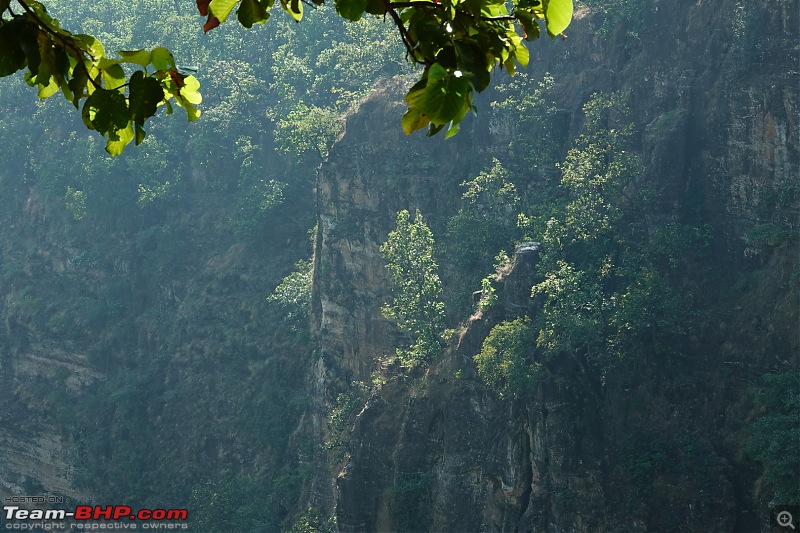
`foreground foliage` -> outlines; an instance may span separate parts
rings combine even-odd
[[[178,66],[171,52],[163,47],[118,52],[119,57],[108,56],[101,42],[95,36],[69,33],[47,11],[45,5],[34,0],[9,0],[0,0],[0,78],[27,68],[26,83],[37,87],[39,98],[47,98],[60,91],[81,113],[85,125],[107,138],[106,151],[116,156],[132,141],[140,144],[146,135],[143,125],[163,105],[172,113],[172,102],[186,109],[190,122],[201,116],[197,106],[202,100],[197,79],[191,75],[198,68]],[[346,20],[356,22],[366,15],[389,17],[395,24],[410,61],[425,66],[420,79],[408,92],[405,99],[409,107],[401,122],[407,134],[427,126],[430,136],[447,127],[447,138],[458,132],[459,124],[472,108],[473,94],[489,87],[491,70],[497,66],[513,75],[518,64],[524,67],[529,63],[529,53],[522,41],[540,37],[539,20],[543,21],[549,35],[553,37],[565,30],[572,17],[572,0],[514,0],[511,10],[500,0],[464,0],[394,2],[387,0],[335,0],[336,12]],[[238,21],[247,28],[267,21],[274,0],[197,0],[199,13],[208,18],[203,30],[208,31],[225,21],[235,8]],[[296,21],[303,19],[304,3],[300,0],[281,0],[282,8]]]
[[[49,15],[44,5],[36,1],[16,0],[23,12],[15,14],[8,0],[1,0],[0,5],[0,77],[12,74],[27,67],[25,82],[37,88],[39,98],[45,99],[59,92],[77,108],[81,108],[81,116],[87,128],[97,131],[107,139],[106,149],[112,156],[120,154],[126,145],[133,141],[138,145],[145,139],[146,133],[143,127],[146,120],[155,115],[159,106],[166,106],[168,114],[172,112],[172,102],[186,109],[189,121],[198,119],[201,113],[196,107],[202,100],[197,79],[189,74],[191,69],[178,68],[170,51],[162,46],[149,50],[121,51],[118,58],[107,56],[102,43],[91,35],[79,34],[75,35],[60,27],[60,22]],[[134,69],[129,75],[125,68]]]

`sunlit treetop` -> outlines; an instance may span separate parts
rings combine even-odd
[[[513,75],[517,65],[527,66],[529,53],[524,43],[540,37],[540,22],[551,38],[564,33],[572,17],[572,0],[486,0],[332,0],[337,13],[347,20],[356,21],[365,16],[381,16],[392,21],[406,50],[407,59],[423,67],[419,81],[410,88],[405,98],[408,108],[402,119],[402,127],[407,134],[427,126],[429,136],[446,129],[447,138],[458,132],[460,122],[473,107],[473,95],[489,86],[491,69],[498,67]],[[117,156],[132,141],[139,145],[145,137],[144,123],[162,106],[171,114],[174,104],[184,108],[190,122],[199,118],[199,82],[191,75],[193,68],[177,66],[170,51],[161,47],[150,50],[119,51],[108,57],[102,45],[94,36],[70,33],[51,17],[42,3],[32,0],[0,0],[0,76],[7,76],[26,69],[25,81],[36,88],[41,99],[60,92],[79,110],[86,126],[107,138],[106,151]],[[239,23],[247,28],[268,21],[275,0],[196,0],[199,13],[205,17],[204,30],[208,32],[226,21],[235,10]],[[324,0],[280,0],[282,9],[298,22],[302,19],[304,7],[322,4]]]

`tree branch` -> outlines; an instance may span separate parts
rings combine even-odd
[[[381,0],[398,28],[404,45],[405,45],[407,52],[407,57],[411,57],[412,61],[417,62],[424,62],[426,65],[430,63],[426,60],[418,61],[414,51],[416,47],[414,41],[397,13],[392,6],[392,3],[388,0]]]
[[[25,0],[16,0],[30,16],[36,21],[37,25],[55,41],[65,48],[70,48],[75,55],[75,59],[79,62],[87,57],[92,62],[97,61],[95,57],[87,51],[76,45],[74,41],[71,37],[66,37],[60,32],[50,27],[42,18],[38,16],[32,8],[27,4]],[[88,76],[89,81],[98,89],[102,89],[102,86],[92,77]]]

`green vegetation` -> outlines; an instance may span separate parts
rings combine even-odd
[[[765,387],[760,393],[757,399],[757,405],[764,413],[749,426],[748,453],[764,465],[764,478],[772,490],[772,504],[777,505],[800,505],[800,486],[797,481],[797,474],[800,470],[800,375],[791,372],[765,376]]]
[[[406,365],[429,362],[438,356],[443,347],[444,307],[442,300],[442,286],[438,273],[438,265],[433,256],[434,238],[418,209],[412,222],[408,211],[404,210],[397,214],[396,229],[389,233],[388,240],[379,248],[387,262],[387,268],[390,274],[392,299],[382,309],[384,316],[395,322],[399,329],[409,335],[409,346],[398,349],[397,354]]]
[[[593,367],[603,374],[616,366],[619,359],[647,360],[653,365],[664,362],[692,322],[691,295],[678,291],[671,279],[682,257],[697,249],[702,231],[676,226],[652,227],[646,215],[647,200],[629,196],[637,187],[638,160],[635,154],[625,148],[632,127],[618,123],[625,113],[620,96],[595,95],[585,107],[586,120],[583,131],[561,165],[564,202],[549,219],[538,221],[543,249],[539,270],[542,278],[533,288],[533,295],[542,299],[543,306],[538,318],[537,344],[547,359],[562,354],[575,358],[580,367]]]
[[[483,285],[481,279],[492,270],[492,263],[499,250],[511,246],[519,236],[516,218],[521,202],[515,186],[511,181],[510,173],[497,159],[493,159],[492,166],[471,180],[460,183],[465,190],[461,198],[461,205],[457,213],[448,220],[441,262],[445,267],[444,276],[448,283],[447,299],[448,307],[452,314],[459,316],[469,312],[472,304],[469,298],[472,292]]]
[[[307,318],[310,310],[313,268],[312,262],[307,260],[300,260],[295,265],[295,270],[281,281],[272,294],[267,297],[268,301],[274,302],[288,310],[287,318]]]
[[[605,36],[609,34],[616,28],[621,28],[625,30],[628,35],[637,38],[643,24],[642,20],[643,0],[580,0],[580,3],[602,11],[607,17],[600,29],[600,34]]]
[[[781,225],[770,223],[757,226],[746,233],[746,239],[749,245],[754,248],[767,247],[774,247],[790,241],[793,237],[793,233],[791,229]]]
[[[511,136],[509,140],[509,150],[524,163],[527,178],[535,182],[547,182],[556,177],[553,162],[558,160],[562,146],[565,142],[566,124],[559,120],[559,112],[554,102],[556,96],[553,91],[555,81],[552,75],[547,73],[538,78],[524,72],[519,72],[513,77],[497,85],[496,90],[499,98],[489,103],[497,117],[498,127],[507,128]],[[536,139],[536,143],[531,143],[529,139]],[[548,192],[542,189],[539,194]]]
[[[397,358],[376,361],[370,378],[364,361],[334,361],[313,342],[330,330],[311,331],[312,280],[346,275],[334,258],[313,273],[305,230],[315,223],[314,178],[348,116],[383,78],[411,79],[403,47],[423,75],[408,93],[404,128],[454,133],[495,65],[511,72],[528,58],[517,24],[532,37],[542,13],[551,31],[561,25],[571,2],[403,1],[339,0],[311,11],[300,1],[281,2],[290,17],[274,17],[266,34],[234,26],[201,36],[194,7],[149,1],[47,0],[57,22],[36,1],[0,1],[0,126],[0,227],[0,370],[0,409],[4,430],[23,439],[45,433],[63,443],[75,491],[140,507],[189,507],[196,530],[200,531],[335,531],[335,519],[310,508],[312,470],[323,456],[338,467],[359,456],[352,450],[355,418],[367,404],[385,403],[386,424],[408,390],[416,396],[403,414],[416,423],[414,408],[436,401],[431,427],[448,427],[448,404],[436,393],[453,391],[462,411],[503,417],[499,426],[520,429],[520,456],[527,455],[534,424],[550,413],[544,437],[574,430],[567,445],[595,455],[610,499],[621,498],[640,519],[642,509],[686,491],[685,503],[707,504],[758,475],[751,459],[763,464],[762,495],[776,503],[800,503],[796,482],[785,473],[800,470],[797,376],[788,372],[768,377],[752,414],[744,465],[735,444],[743,442],[742,413],[751,407],[740,385],[775,366],[768,351],[785,348],[787,327],[768,311],[758,309],[762,296],[798,290],[796,262],[781,254],[797,242],[791,226],[800,189],[791,182],[766,185],[756,198],[758,224],[744,235],[748,249],[770,254],[769,274],[729,265],[740,285],[705,277],[720,256],[702,257],[715,242],[705,219],[720,177],[693,180],[683,197],[640,168],[639,151],[682,124],[683,109],[647,115],[653,135],[638,139],[620,95],[595,94],[586,104],[583,124],[573,101],[553,103],[566,84],[523,72],[497,81],[487,125],[491,132],[447,163],[411,142],[390,147],[352,130],[347,134],[367,149],[347,163],[384,169],[367,192],[381,209],[338,212],[329,239],[363,235],[373,243],[389,206],[422,205],[427,215],[401,210],[382,250],[392,287],[383,315],[396,325]],[[432,463],[416,461],[417,448],[397,449],[394,476],[380,492],[380,518],[400,531],[425,531],[440,515],[440,483],[466,483],[510,501],[523,495],[508,487],[492,483],[481,454],[450,482],[433,469],[447,467],[453,442],[430,432],[438,451]],[[201,0],[208,17],[234,13],[245,28],[266,20],[271,5],[264,0]],[[461,337],[486,388],[472,381],[471,360],[456,356],[437,366],[450,328],[474,313],[476,328]],[[635,33],[642,2],[590,2],[607,13],[607,23]],[[182,121],[149,120],[171,101],[198,117],[199,83],[205,88],[203,116],[188,131]],[[536,270],[520,255],[514,278],[507,251],[528,240],[541,243]],[[326,398],[311,398],[309,370],[320,359],[326,363]],[[547,467],[580,474],[595,467],[551,454]],[[45,481],[21,475],[18,483],[31,494],[50,490]],[[104,143],[112,155],[133,140],[141,147],[116,158],[98,157]],[[87,34],[96,35],[112,50],[134,50],[111,58]],[[352,295],[335,287],[330,296],[346,307]],[[742,237],[743,218],[719,231]],[[52,95],[60,90],[81,112],[76,114]],[[36,87],[42,99],[34,103],[25,82]],[[415,163],[416,177],[403,173],[406,160]],[[531,403],[537,391],[547,394],[545,405]],[[84,131],[78,116],[105,138]],[[687,174],[706,164],[687,160]],[[706,148],[724,145],[732,129]],[[408,367],[425,378],[406,381]],[[575,487],[561,501],[583,496]],[[26,80],[9,75],[27,69]],[[794,267],[794,278],[777,271]],[[369,285],[369,296],[385,288]]]
[[[248,476],[234,475],[231,471],[224,471],[217,482],[197,485],[193,487],[189,504],[192,530],[208,533],[223,533],[233,531],[241,532],[270,530],[279,522],[278,517],[285,505],[293,505],[299,496],[297,485],[291,479],[281,478],[274,481],[275,485],[267,490]]]
[[[488,385],[502,398],[514,399],[523,396],[532,389],[537,375],[541,372],[541,364],[528,360],[535,340],[531,319],[524,317],[511,321],[502,322],[492,328],[489,334],[484,340],[481,352],[474,357],[480,378]]]
[[[531,291],[539,307],[531,317],[498,323],[485,340],[480,354],[475,357],[480,377],[502,397],[522,398],[537,375],[542,375],[549,361],[572,360],[587,382],[588,390],[597,391],[610,378],[630,374],[634,368],[661,367],[681,361],[684,340],[694,324],[693,295],[679,284],[687,265],[710,241],[710,229],[675,223],[655,223],[647,212],[656,195],[639,178],[639,162],[630,142],[633,127],[624,123],[626,112],[622,96],[597,94],[584,106],[585,124],[562,162],[554,166],[561,174],[560,186],[536,196],[537,202],[523,207],[507,171],[496,160],[493,169],[471,182],[464,197],[468,202],[448,224],[448,255],[470,285],[460,288],[464,295],[480,283],[482,298],[478,305],[483,309],[495,304],[491,276],[481,280],[475,273],[489,270],[489,253],[521,238],[541,242],[538,278]],[[549,116],[553,109],[543,101],[543,86],[533,88],[535,108]],[[540,184],[541,174],[534,168],[535,175],[516,177],[518,183]]]
[[[333,519],[326,520],[322,518],[315,512],[313,508],[309,508],[293,525],[289,533],[333,533],[336,531],[335,527],[335,523],[332,524]]]
[[[287,24],[279,24],[271,41],[241,30],[206,39],[193,33],[197,13],[159,2],[47,2],[64,27],[99,36],[113,50],[131,49],[133,44],[171,48],[177,63],[201,65],[196,75],[211,92],[206,97],[203,118],[193,124],[190,136],[181,120],[146,121],[147,136],[138,149],[113,158],[97,156],[106,141],[83,130],[68,106],[56,98],[29,103],[26,84],[13,76],[0,79],[0,116],[3,243],[1,247],[0,350],[3,368],[10,368],[29,350],[77,360],[68,380],[45,373],[28,382],[4,372],[0,394],[4,427],[27,435],[45,422],[70,445],[67,463],[75,489],[143,507],[186,506],[189,502],[204,531],[279,531],[302,510],[301,495],[309,475],[311,438],[298,422],[310,395],[302,384],[311,351],[307,314],[310,285],[306,229],[315,223],[311,189],[319,152],[285,153],[274,144],[276,121],[265,115],[268,109],[281,116],[283,99],[271,86],[292,86],[298,100],[336,88],[354,93],[397,68],[391,62],[382,73],[365,72],[342,80],[311,60],[335,42],[348,42],[345,22],[336,27],[323,20],[308,20],[302,30],[328,39],[305,40]],[[309,75],[310,83],[295,85],[290,72],[273,68],[272,47],[292,48]],[[206,497],[220,503],[235,499],[236,516],[206,513],[201,508]],[[317,104],[341,112],[334,104],[341,95],[331,95]],[[367,35],[367,22],[349,25]],[[264,301],[278,287],[276,300]]]
[[[116,156],[133,140],[139,145],[147,137],[143,125],[163,105],[171,114],[172,102],[186,109],[190,122],[200,117],[199,81],[192,75],[198,67],[178,66],[170,49],[160,46],[152,49],[120,50],[118,58],[107,56],[103,45],[95,36],[73,33],[61,28],[60,22],[51,16],[43,4],[34,0],[4,0],[0,6],[0,76],[7,76],[27,67],[26,82],[37,87],[39,97],[45,99],[60,91],[81,113],[85,126],[107,137],[106,150]],[[564,32],[572,17],[572,0],[515,1],[511,13],[503,2],[491,0],[404,3],[357,0],[338,0],[333,3],[337,13],[346,20],[356,22],[366,15],[388,17],[395,24],[410,61],[424,66],[422,77],[407,93],[408,110],[401,121],[406,134],[429,125],[429,136],[447,127],[447,137],[458,132],[460,122],[472,108],[473,92],[483,90],[490,84],[490,71],[497,66],[513,75],[516,69],[515,62],[526,67],[530,57],[522,39],[532,40],[539,37],[538,20],[543,20],[551,37]],[[281,129],[288,129],[287,142],[319,150],[336,130],[324,109],[314,106],[303,108],[301,104],[289,112],[287,123],[278,123]],[[199,0],[196,5],[201,15],[208,17],[203,29],[207,32],[224,23],[235,7],[239,23],[246,28],[266,22],[274,2],[270,0]],[[297,22],[303,18],[303,2],[299,0],[281,0],[282,8]]]
[[[108,139],[106,150],[112,155],[119,155],[126,145],[135,139],[138,146],[145,138],[144,122],[157,113],[158,106],[163,105],[171,112],[172,102],[186,109],[189,121],[198,119],[201,113],[196,107],[202,100],[197,79],[187,73],[187,69],[177,66],[171,51],[161,46],[151,50],[119,51],[119,58],[107,57],[102,43],[93,36],[82,34],[75,35],[60,27],[59,21],[50,16],[43,4],[29,0],[15,0],[21,12],[15,12],[10,1],[0,2],[0,76],[7,76],[28,67],[25,79],[29,85],[37,87],[39,98],[45,99],[59,92],[77,108],[81,108],[81,116],[87,128],[95,130]],[[135,70],[129,75],[124,67]]]

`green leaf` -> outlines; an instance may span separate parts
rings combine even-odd
[[[302,20],[303,12],[303,6],[301,0],[281,0],[282,5],[285,11],[291,15],[294,19],[294,20],[298,22]]]
[[[211,0],[209,6],[212,15],[217,18],[220,22],[224,22],[227,18],[232,10],[239,1],[240,0]]]
[[[146,135],[146,131],[138,124],[134,124],[135,134],[135,145],[138,146],[145,139]]]
[[[521,10],[517,10],[515,16],[523,28],[525,40],[532,41],[539,38],[540,34],[539,26],[532,14],[526,11]]]
[[[128,63],[136,64],[145,67],[150,64],[151,60],[151,55],[149,51],[145,50],[137,50],[135,51],[118,51],[118,53],[122,58],[121,62]]]
[[[530,56],[529,52],[523,43],[521,37],[514,32],[509,31],[508,34],[509,39],[512,43],[514,48],[514,56],[517,61],[522,67],[526,67],[529,62]]]
[[[370,14],[375,15],[384,15],[387,11],[385,4],[379,0],[366,0],[365,11]]]
[[[186,109],[189,123],[200,118],[201,111],[195,106],[202,101],[202,95],[198,92],[200,85],[197,79],[192,76],[186,76],[183,81],[184,86],[179,89],[170,91],[175,97],[178,105]],[[169,102],[167,100],[168,110],[168,114],[170,114]]]
[[[421,113],[419,109],[413,108],[409,108],[402,118],[401,123],[404,131],[407,135],[412,133],[414,131],[421,129],[431,122],[429,119]]]
[[[486,55],[482,49],[475,43],[470,40],[465,42],[456,42],[455,46],[457,53],[459,65],[462,69],[473,74],[472,80],[476,90],[480,92],[487,88],[490,82],[490,75],[491,63],[487,64],[486,59]]]
[[[573,4],[572,0],[550,0],[546,4],[545,13],[547,29],[549,35],[553,38],[563,32],[569,25],[571,21],[573,12]]]
[[[86,70],[86,66],[82,62],[75,65],[75,69],[72,69],[72,79],[66,84],[72,94],[72,105],[78,108],[78,103],[86,92],[86,86],[89,82],[89,74]]]
[[[193,122],[199,118],[202,112],[193,105],[189,103],[184,103],[183,106],[186,110],[188,119],[189,122]]]
[[[448,76],[448,72],[442,65],[438,63],[434,63],[429,70],[427,78],[428,82],[427,82],[426,86],[432,83],[438,82]]]
[[[200,104],[202,101],[202,96],[199,92],[200,84],[198,80],[193,76],[188,76],[183,79],[184,85],[180,90],[180,95],[187,101],[192,104]]]
[[[111,134],[126,127],[130,121],[130,116],[125,97],[117,91],[113,90],[97,89],[87,98],[82,111],[82,115],[87,126],[103,134]]]
[[[91,35],[79,34],[74,36],[79,43],[83,45],[81,48],[87,52],[95,60],[99,60],[105,56],[104,48],[101,42]]]
[[[442,126],[452,121],[459,122],[471,107],[471,90],[468,76],[459,72],[447,73],[440,64],[436,63],[429,68],[428,82],[424,90],[411,93],[405,98],[409,104],[409,110],[413,109],[426,117],[436,126]]]
[[[113,157],[122,153],[125,147],[134,139],[135,135],[133,125],[127,122],[127,126],[116,131],[114,137],[117,137],[114,140],[110,139],[106,145],[106,151]]]
[[[407,135],[426,126],[430,122],[428,118],[421,113],[419,109],[409,106],[409,108],[402,118],[402,126],[404,131]],[[406,103],[415,98],[424,91],[427,85],[427,78],[424,77],[414,85],[408,92],[404,100]]]
[[[17,37],[9,31],[11,24],[0,26],[0,77],[11,75],[24,67],[26,60],[26,55],[20,46]]]
[[[460,128],[459,123],[453,122],[451,122],[449,126],[448,130],[445,135],[445,139],[448,139],[457,134],[460,130]]]
[[[63,47],[56,47],[55,50],[54,71],[53,73],[57,78],[60,85],[65,84],[67,79],[68,79],[71,67],[70,57]]]
[[[237,17],[240,23],[246,28],[251,28],[253,24],[264,24],[270,15],[258,0],[242,0],[242,1],[237,11]]]
[[[39,41],[40,33],[36,30],[31,30],[32,26],[21,22],[21,20],[17,19],[8,24],[9,29],[13,31],[12,38],[16,39],[19,46],[25,54],[29,70],[34,76],[38,75],[42,60]],[[41,80],[44,82],[47,75],[46,73]]]
[[[145,77],[141,71],[137,71],[131,77],[129,84],[129,105],[131,117],[138,125],[142,125],[146,119],[156,114],[158,104],[164,99],[164,93],[162,88],[158,81],[150,77]]]
[[[170,51],[166,48],[162,47],[158,47],[151,51],[151,62],[156,70],[169,70],[175,67],[175,61]]]
[[[59,85],[55,79],[56,78],[51,77],[47,85],[39,85],[38,96],[40,99],[44,99],[48,98],[54,94],[59,91]]]
[[[419,46],[419,50],[427,57],[436,57],[440,50],[450,43],[450,38],[446,32],[444,26],[436,19],[428,15],[426,11],[419,10],[412,18],[409,22],[408,29],[410,35],[415,39]]]
[[[122,67],[116,62],[107,65],[102,71],[102,75],[106,89],[110,89],[117,90],[124,93],[124,88],[126,81],[126,76]]]
[[[367,4],[367,0],[334,0],[334,4],[337,12],[344,18],[351,21],[358,21],[366,9]]]

